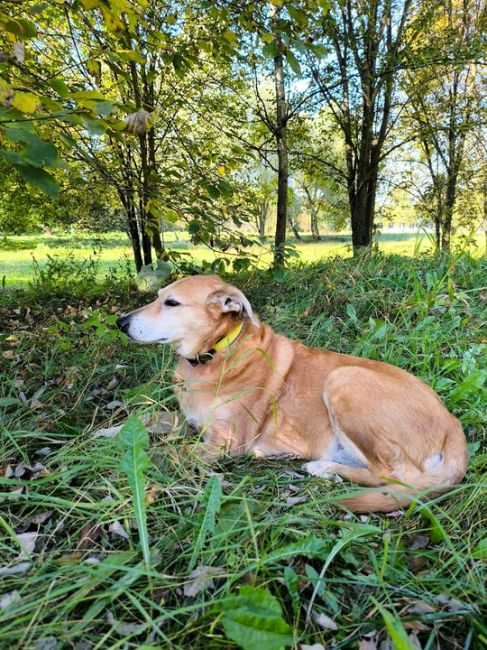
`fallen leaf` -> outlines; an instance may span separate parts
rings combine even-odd
[[[108,403],[107,403],[105,408],[109,410],[114,410],[119,407],[122,406],[123,406],[123,402],[122,402],[119,400],[114,400]]]
[[[99,429],[92,434],[92,438],[97,438],[101,437],[110,438],[115,437],[119,433],[122,428],[122,425],[112,426],[113,427],[103,428]]]
[[[8,567],[0,567],[0,577],[6,576],[21,575],[25,574],[29,570],[31,566],[31,562],[22,562],[15,565]]]
[[[397,511],[393,511],[386,514],[386,517],[393,518],[398,518],[404,516],[404,511],[400,510],[395,510]]]
[[[320,643],[316,643],[312,645],[302,644],[301,643],[300,648],[302,650],[325,650],[325,646],[324,646]]]
[[[22,549],[22,556],[30,556],[34,551],[35,546],[39,533],[37,532],[29,532],[16,535],[21,545]]]
[[[436,597],[436,601],[447,608],[448,610],[453,612],[467,609],[467,605],[458,600],[442,594]]]
[[[36,474],[40,472],[45,469],[43,464],[37,461],[33,466],[28,463],[21,461],[15,468],[14,474],[16,478],[21,478],[27,471],[32,475]]]
[[[111,612],[107,612],[107,621],[113,628],[116,632],[122,636],[126,636],[130,634],[139,634],[145,630],[146,626],[144,623],[140,624],[128,623],[117,621]]]
[[[430,542],[430,537],[427,535],[421,535],[417,534],[414,538],[412,542],[408,548],[411,550],[414,550],[426,548]]]
[[[359,643],[358,650],[377,650],[377,648],[376,635],[375,635],[371,637],[366,637],[360,640]]]
[[[224,572],[223,567],[215,567],[200,565],[189,574],[190,582],[186,583],[183,590],[184,595],[188,597],[194,597],[201,592],[213,587],[213,578]]]
[[[81,549],[86,549],[94,545],[96,541],[101,534],[102,530],[101,526],[100,526],[93,522],[88,522],[82,529],[78,546]]]
[[[417,632],[414,632],[409,635],[409,640],[413,646],[418,648],[422,650],[422,646],[417,636]]]
[[[36,650],[55,650],[59,647],[59,641],[55,637],[51,636],[46,636],[48,637],[43,637],[39,638],[34,642],[33,649]]]
[[[34,452],[34,456],[37,456],[44,457],[50,454],[52,450],[50,447],[44,447]]]
[[[115,376],[113,376],[106,388],[108,391],[112,390],[118,385],[119,381],[117,377]]]
[[[405,629],[417,631],[428,631],[432,628],[419,620],[414,620],[410,621],[405,621],[403,624]]]
[[[10,605],[15,602],[17,602],[21,600],[20,593],[16,590],[13,591],[5,594],[4,594],[0,600],[0,609],[5,609]]]
[[[43,523],[52,516],[52,510],[47,511],[43,511],[38,513],[34,515],[31,515],[22,520],[21,524],[19,526],[19,530],[22,532],[26,530],[32,524],[39,525]]]
[[[29,405],[31,409],[34,409],[41,408],[44,406],[42,402],[39,400],[35,398],[34,398],[30,400],[30,404]]]
[[[421,615],[429,613],[433,613],[437,610],[426,601],[418,601],[407,607],[406,612],[412,615]]]
[[[13,476],[14,476],[14,472],[13,468],[9,465],[6,465],[0,469],[0,475],[7,479]]]
[[[15,359],[15,352],[12,350],[7,350],[2,352],[2,356],[6,359],[11,360]]]
[[[128,540],[129,536],[120,521],[116,520],[109,525],[109,531],[115,535],[117,535],[124,538]]]
[[[307,497],[303,496],[299,497],[294,497],[288,496],[286,504],[288,508],[298,504],[303,503],[307,501]]]
[[[329,629],[327,630],[337,631],[338,627],[333,620],[323,613],[319,613],[313,612],[313,618],[316,624],[323,629]]]

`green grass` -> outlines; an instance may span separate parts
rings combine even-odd
[[[47,274],[35,289],[6,288],[1,295],[0,454],[0,598],[9,596],[0,609],[0,648],[233,648],[243,628],[250,647],[272,649],[271,634],[290,641],[287,647],[318,643],[326,647],[357,648],[364,634],[373,634],[377,647],[389,634],[397,648],[409,648],[415,633],[423,648],[480,648],[487,642],[486,609],[487,510],[486,503],[486,326],[487,260],[468,256],[407,258],[377,255],[359,260],[338,258],[292,268],[279,283],[263,271],[229,278],[245,290],[257,312],[277,330],[312,345],[389,361],[414,373],[434,387],[466,430],[471,456],[467,480],[448,495],[395,516],[348,517],[333,505],[336,497],[351,488],[304,475],[297,461],[258,461],[245,457],[225,460],[211,468],[200,462],[195,439],[181,430],[151,435],[148,447],[138,429],[127,429],[122,439],[92,438],[95,430],[125,421],[129,413],[143,414],[176,407],[171,385],[172,354],[166,347],[138,347],[121,338],[114,327],[115,314],[148,301],[128,284],[121,270],[102,281],[96,268],[68,266],[62,272]],[[212,566],[212,581],[199,593],[191,596],[192,570]],[[20,546],[26,532],[36,541],[30,557],[21,557]],[[337,630],[321,628],[314,617],[322,613],[333,620]],[[312,598],[314,615],[306,622],[306,612]],[[3,575],[14,566],[23,574]],[[145,489],[145,506],[136,496]],[[121,524],[129,539],[116,533]]]
[[[68,256],[75,260],[85,260],[90,257],[95,257],[99,262],[99,274],[106,274],[111,267],[122,264],[133,268],[132,253],[128,237],[123,233],[100,234],[78,233],[77,234],[13,236],[4,241],[0,241],[0,280],[4,277],[7,284],[13,285],[26,284],[32,277],[34,260],[43,268],[50,257],[65,259]],[[311,242],[309,235],[304,235],[304,241],[290,240],[304,262],[316,262],[324,258],[337,256],[346,257],[351,256],[351,241],[349,232],[324,236],[322,242]],[[388,254],[412,255],[431,251],[431,238],[425,235],[384,233],[377,238],[379,250]],[[230,251],[224,254],[216,253],[203,246],[192,246],[188,241],[188,236],[186,232],[165,233],[165,241],[168,248],[179,252],[196,262],[211,261],[223,256],[231,263],[234,258]],[[262,267],[268,266],[272,259],[272,254],[270,244],[250,249],[252,253],[258,256]],[[480,235],[475,239],[477,250],[482,250],[483,245]],[[465,246],[461,237],[457,237],[458,246]]]

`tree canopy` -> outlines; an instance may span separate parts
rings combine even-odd
[[[372,245],[378,214],[390,214],[399,189],[413,197],[416,221],[435,224],[437,245],[448,250],[454,223],[479,225],[485,217],[486,194],[485,65],[486,10],[484,0],[273,0],[266,2],[187,0],[56,0],[52,2],[5,0],[0,10],[0,136],[2,176],[1,232],[24,231],[36,225],[86,223],[86,214],[99,215],[101,223],[124,223],[131,240],[136,268],[173,256],[164,246],[164,230],[183,224],[193,240],[230,256],[236,267],[252,263],[247,248],[274,227],[274,264],[285,264],[288,223],[294,228],[293,204],[308,213],[313,238],[319,238],[319,222],[350,227],[355,252]],[[474,208],[465,212],[464,192],[475,197]],[[12,212],[22,212],[22,219],[12,218]]]

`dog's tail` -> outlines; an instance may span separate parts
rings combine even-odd
[[[420,500],[426,497],[434,497],[446,492],[462,480],[466,472],[468,456],[465,436],[459,421],[455,419],[455,424],[448,433],[442,452],[435,457],[433,466],[425,467],[424,471],[415,470],[408,475],[407,471],[401,483],[391,483],[379,489],[375,489],[338,501],[339,505],[354,512],[390,512],[410,505],[413,501]]]

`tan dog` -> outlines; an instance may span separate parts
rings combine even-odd
[[[467,465],[466,440],[459,421],[448,412],[434,391],[405,371],[381,362],[310,348],[276,333],[267,325],[259,323],[244,293],[215,276],[195,276],[179,280],[160,290],[157,299],[147,306],[123,316],[116,323],[136,343],[169,343],[180,357],[175,372],[177,398],[187,421],[202,432],[206,450],[217,453],[224,451],[234,455],[250,452],[260,457],[291,455],[310,460],[303,466],[310,474],[327,478],[337,475],[357,484],[382,488],[341,501],[342,505],[354,511],[390,511],[411,502],[418,493],[440,494],[463,479]]]

